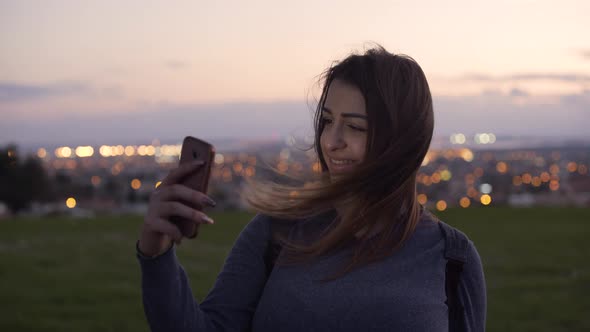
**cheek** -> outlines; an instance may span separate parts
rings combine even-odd
[[[320,152],[323,156],[326,149],[325,144],[324,140],[325,141],[323,133],[321,133],[319,138]]]
[[[355,154],[359,160],[364,160],[366,153],[366,138],[364,138],[358,140],[355,145]]]

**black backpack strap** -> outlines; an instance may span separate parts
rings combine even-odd
[[[439,220],[438,223],[445,239],[445,249],[444,256],[447,261],[445,275],[445,287],[447,299],[446,303],[449,310],[449,332],[456,332],[465,331],[464,320],[465,312],[458,295],[458,288],[460,280],[460,276],[463,269],[466,259],[468,244],[468,239],[466,235],[460,231],[450,226]]]

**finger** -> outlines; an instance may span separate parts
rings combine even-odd
[[[152,228],[157,231],[167,235],[171,237],[176,243],[179,243],[182,239],[183,235],[179,228],[177,226],[170,222],[161,218],[157,218],[152,225]]]
[[[183,201],[190,204],[193,208],[201,210],[203,206],[208,205],[212,207],[216,205],[215,201],[203,193],[199,191],[190,188],[184,185],[180,184],[174,184],[167,187],[161,189],[159,195],[161,201]]]
[[[179,217],[171,217],[170,222],[177,226],[177,227],[181,232],[183,236],[188,238],[192,238],[196,237],[198,232],[198,228],[200,224],[195,222],[192,220],[186,219]]]
[[[205,214],[203,212],[199,211],[179,202],[173,201],[167,202],[162,202],[160,208],[160,217],[170,217],[175,216],[180,217],[191,220],[198,223],[203,223],[212,224],[215,222]]]
[[[162,182],[161,185],[168,185],[172,184],[177,183],[186,176],[193,172],[204,164],[205,162],[201,160],[191,162],[182,164],[177,168],[172,170]]]

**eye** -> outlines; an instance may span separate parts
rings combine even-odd
[[[327,117],[322,117],[321,119],[321,123],[324,125],[331,124],[333,122],[332,119],[326,118]]]
[[[367,130],[363,128],[352,125],[348,125],[348,127],[356,131],[362,132],[366,132]]]

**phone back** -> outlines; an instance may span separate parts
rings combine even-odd
[[[187,136],[183,141],[180,158],[180,164],[188,163],[193,161],[200,160],[205,162],[204,166],[199,167],[197,171],[190,174],[181,180],[180,183],[190,188],[201,192],[205,194],[207,193],[209,179],[212,165],[214,160],[215,150],[213,146],[209,143],[191,136]],[[189,238],[195,238],[198,234],[198,225],[192,221],[181,217],[172,217],[171,222],[175,223],[183,234]],[[184,203],[194,208],[199,208],[187,202]]]
[[[183,179],[181,183],[192,189],[197,190],[206,194],[212,165],[214,160],[215,150],[213,146],[209,143],[194,137],[188,136],[184,139],[182,146],[180,158],[180,164],[200,160],[204,161],[205,163],[198,171],[191,174]]]

